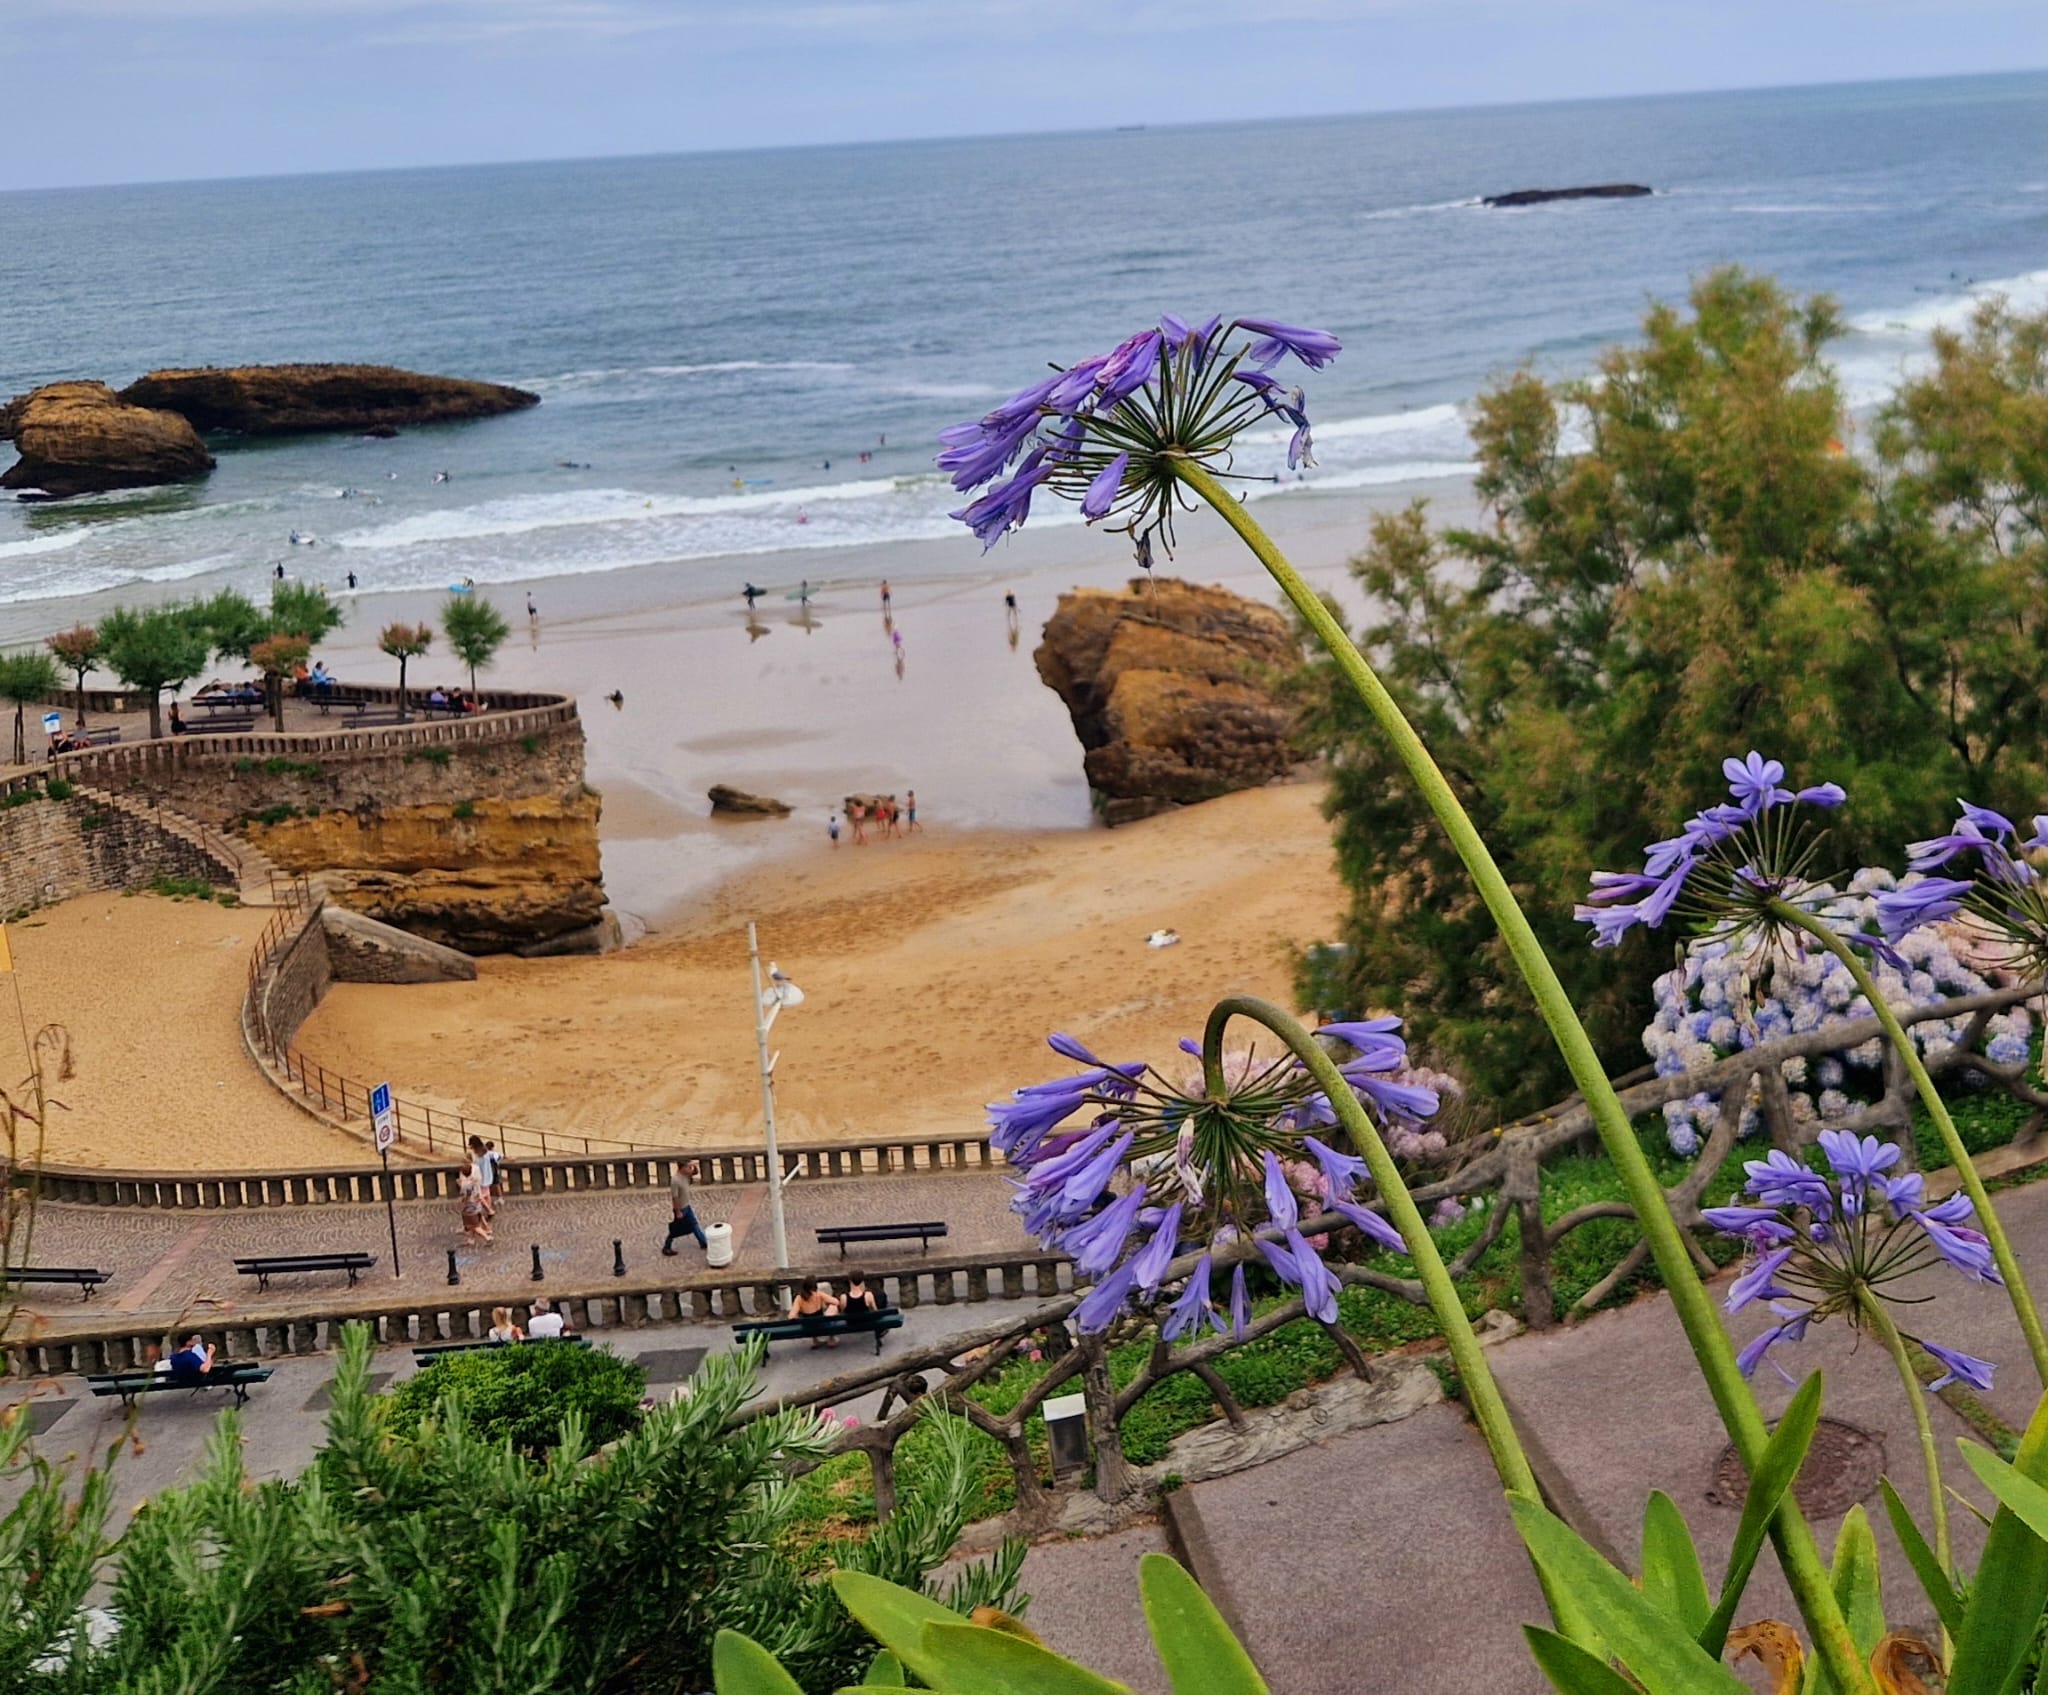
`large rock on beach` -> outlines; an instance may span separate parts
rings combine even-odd
[[[378,432],[406,425],[462,421],[501,414],[539,404],[538,394],[501,384],[424,374],[379,365],[321,364],[157,370],[129,385],[119,398],[130,403],[177,413],[202,432],[261,436],[331,431]]]
[[[1171,579],[1137,578],[1126,591],[1078,590],[1062,596],[1034,656],[1040,676],[1065,702],[1084,750],[1084,766],[1097,808],[1110,825],[1274,781],[1294,764],[1291,712],[1273,694],[1278,675],[1300,661],[1300,649],[1285,619],[1272,607],[1222,590]]]
[[[779,817],[790,815],[792,807],[774,798],[755,794],[719,783],[706,791],[713,813],[732,816]]]
[[[46,385],[0,406],[0,438],[12,440],[20,458],[0,476],[0,488],[41,491],[52,498],[182,481],[205,475],[216,463],[192,425],[180,415],[124,402],[104,382],[82,381]]]

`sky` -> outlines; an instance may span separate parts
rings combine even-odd
[[[2041,0],[0,0],[0,189],[1228,120],[2029,69],[2048,65],[2048,5]]]

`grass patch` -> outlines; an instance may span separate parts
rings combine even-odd
[[[258,758],[251,756],[238,756],[233,762],[233,768],[240,773],[260,772],[271,776],[297,776],[316,781],[324,775],[323,767],[315,762],[301,762],[282,757]]]
[[[44,798],[44,789],[33,785],[11,791],[0,797],[0,811],[10,810],[29,805]]]
[[[53,776],[47,780],[44,791],[48,798],[61,801],[71,798],[76,792],[76,786],[65,778]]]
[[[537,755],[540,751],[540,738],[536,735],[530,733],[520,737],[520,744],[523,751],[530,756]]]
[[[474,803],[468,799],[455,804],[451,811],[451,815],[454,819],[467,821],[473,819],[476,815],[476,808]]]
[[[143,885],[141,891],[174,900],[197,899],[203,901],[217,901],[225,907],[239,904],[236,892],[197,877],[159,874]]]
[[[412,750],[405,753],[403,757],[403,763],[408,764],[423,762],[433,765],[438,769],[445,769],[449,764],[453,755],[447,747],[437,745]]]
[[[298,815],[298,808],[289,803],[279,803],[244,815],[245,822],[271,827],[279,825]]]

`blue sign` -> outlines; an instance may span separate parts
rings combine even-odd
[[[384,1115],[391,1110],[392,1102],[391,1088],[388,1083],[377,1085],[372,1091],[370,1097],[371,1112],[373,1117]]]

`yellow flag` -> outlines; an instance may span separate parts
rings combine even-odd
[[[13,970],[13,963],[4,924],[0,924],[0,974],[10,974]]]

